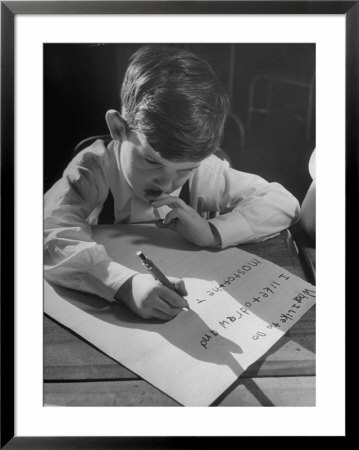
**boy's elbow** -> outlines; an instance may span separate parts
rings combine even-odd
[[[300,220],[300,206],[299,202],[296,197],[283,187],[281,186],[279,193],[279,196],[277,196],[276,203],[279,208],[285,216],[288,222],[287,225],[288,226],[294,225],[296,223]]]
[[[283,186],[276,182],[274,182],[269,185],[272,187],[272,191],[271,202],[288,217],[293,224],[299,221],[300,217],[300,206],[299,202],[295,196]]]

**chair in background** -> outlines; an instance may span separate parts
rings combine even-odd
[[[234,158],[244,148],[245,144],[245,138],[246,138],[244,125],[238,116],[234,112],[230,111],[227,118],[224,131],[224,137],[222,142],[221,147],[227,155],[226,159],[232,159],[231,154]]]
[[[306,78],[298,74],[293,73],[289,74],[274,73],[268,72],[259,73],[254,76],[250,84],[249,101],[247,120],[247,132],[251,127],[254,113],[269,114],[282,111],[291,111],[296,117],[296,118],[305,122],[305,135],[307,143],[310,138],[312,129],[314,109],[315,85],[315,71]],[[278,102],[278,93],[291,88],[293,96],[291,94],[289,101],[284,101]],[[300,107],[304,107],[304,114],[298,112]],[[262,101],[257,101],[260,96]]]

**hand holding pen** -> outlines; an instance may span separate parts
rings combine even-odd
[[[141,251],[137,251],[137,255],[150,274],[164,286],[180,295],[187,295],[187,291],[185,290],[184,286],[177,289],[177,286],[170,281],[159,268],[155,265],[151,259],[146,257]],[[189,309],[188,303],[185,307],[185,309]],[[183,294],[183,289],[184,287],[185,294]],[[180,281],[180,284],[183,283],[183,281]]]
[[[165,277],[162,272],[153,268],[154,264],[143,255],[148,265],[144,265],[150,274],[136,274],[125,283],[118,291],[115,297],[130,308],[134,312],[139,316],[146,319],[154,318],[164,320],[168,320],[172,319],[185,309],[189,309],[189,305],[183,296],[189,295],[185,288],[183,280],[172,277]]]

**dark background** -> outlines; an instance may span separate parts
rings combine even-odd
[[[232,114],[227,125],[222,147],[231,158],[233,167],[239,170],[258,174],[270,181],[279,181],[302,202],[311,181],[308,171],[308,162],[315,145],[315,101],[312,108],[309,130],[307,133],[308,85],[315,71],[315,44],[178,44],[204,57],[211,63],[230,95]],[[107,133],[105,114],[108,109],[120,109],[120,88],[129,57],[142,44],[44,44],[44,190],[48,189],[59,178],[73,155],[75,145],[86,137]],[[250,92],[254,77],[259,74],[269,76],[276,80],[272,85],[272,105],[277,110],[270,113],[253,112],[250,126],[248,126]],[[255,105],[261,107],[266,104],[269,85],[267,79],[263,78],[255,85],[254,96]]]

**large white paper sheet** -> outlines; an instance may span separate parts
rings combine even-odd
[[[137,250],[143,250],[169,275],[184,277],[191,311],[182,311],[175,319],[168,322],[142,320],[124,307],[108,303],[94,296],[50,285],[45,282],[45,312],[49,315],[87,340],[104,352],[182,404],[189,406],[208,406],[235,381],[242,372],[264,354],[315,303],[315,287],[276,265],[257,256],[236,248],[232,248],[217,252],[197,249],[179,239],[174,233],[149,226],[98,227],[95,236],[96,240],[103,243],[113,258],[141,272],[142,268],[135,255]]]

